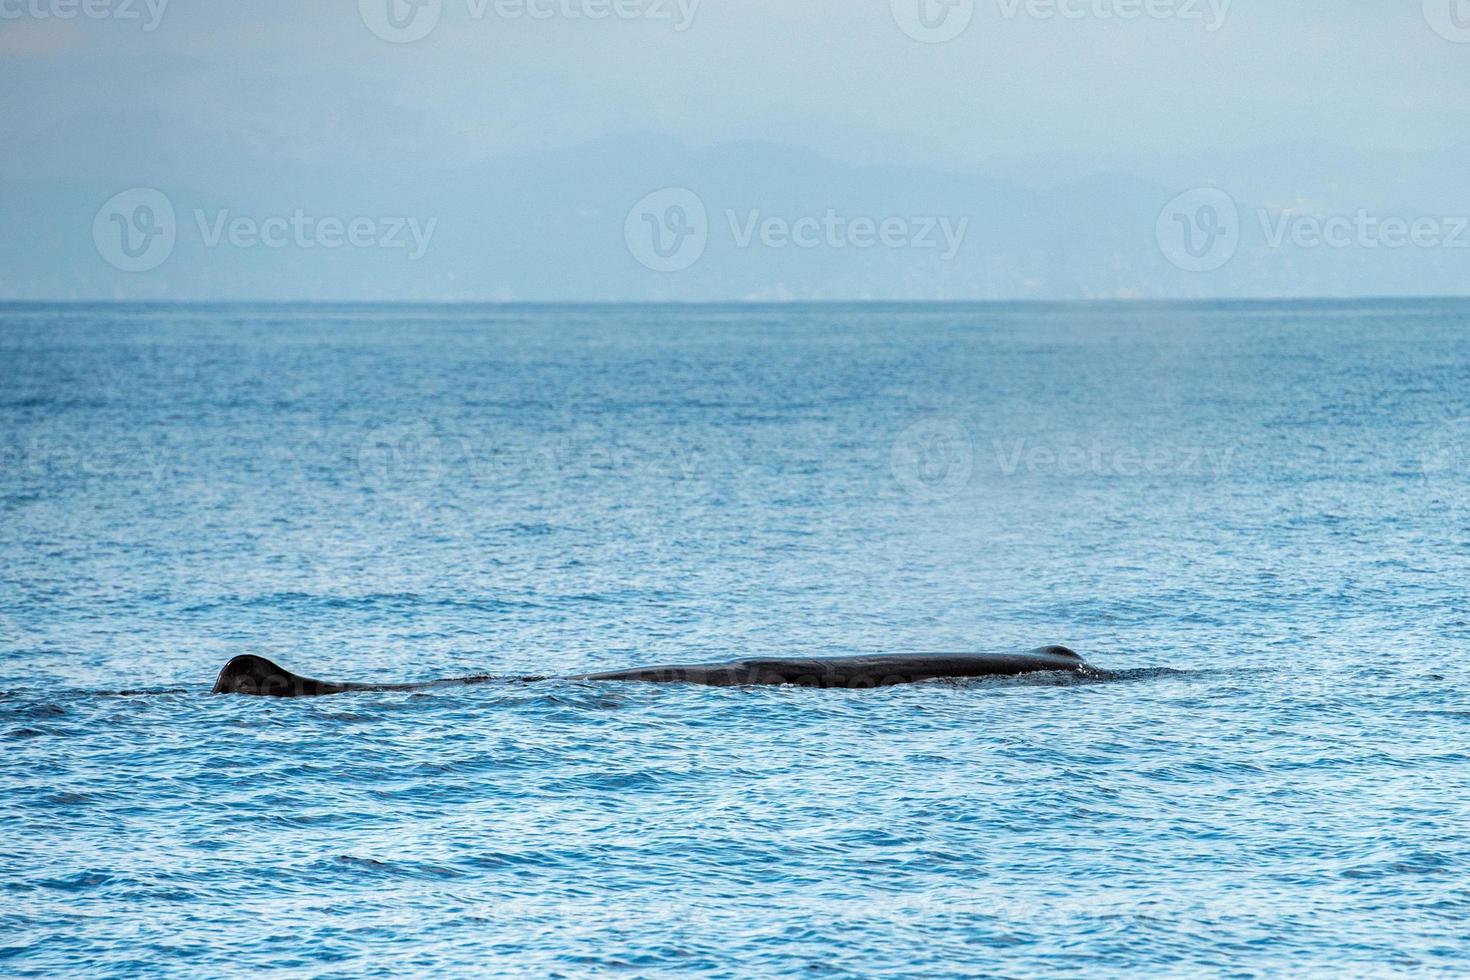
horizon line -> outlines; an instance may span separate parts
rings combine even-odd
[[[892,300],[836,299],[826,300],[657,300],[514,300],[312,299],[0,299],[0,308],[39,307],[43,306],[176,307],[271,306],[284,307],[450,307],[483,308],[649,307],[690,308],[894,307],[953,307],[1024,306],[1043,307],[1107,306],[1128,307],[1141,306],[1178,307],[1182,306],[1435,303],[1470,301],[1470,294],[1276,297],[1153,298],[1028,299]]]

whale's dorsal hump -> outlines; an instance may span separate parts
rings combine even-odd
[[[319,686],[318,682],[296,675],[265,658],[253,655],[241,655],[230,660],[219,673],[212,694],[232,694],[285,697],[297,697]]]
[[[1055,645],[1041,648],[1036,651],[1037,653],[1051,656],[1067,658],[1081,663],[1083,658],[1073,650],[1064,646]]]

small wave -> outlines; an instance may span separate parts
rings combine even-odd
[[[50,702],[61,699],[118,698],[148,697],[202,693],[207,693],[208,687],[199,688],[148,688],[113,690],[107,689],[13,689],[0,692],[0,704],[10,701],[20,701],[24,699],[42,699],[43,703],[15,711],[47,712],[64,715],[66,708]]]
[[[541,703],[549,708],[616,709],[624,703],[610,692],[634,691],[635,687],[560,677],[531,677],[506,675],[426,681],[422,688],[406,691],[369,689],[333,697],[339,701],[342,697],[382,694],[420,698],[445,692],[518,689],[530,693],[524,703]],[[1226,672],[1155,667],[1118,670],[1097,670],[1090,672],[1050,671],[1008,676],[964,678],[939,678],[914,684],[892,685],[899,688],[934,687],[981,688],[1032,687],[1066,687],[1215,675]],[[169,687],[112,690],[108,689],[18,690],[0,691],[0,703],[28,698],[44,699],[39,703],[13,708],[6,713],[16,717],[50,717],[67,713],[55,700],[69,698],[138,698],[191,695],[210,696],[207,686],[195,688]],[[694,684],[658,685],[666,689],[718,691],[794,688],[822,691],[843,689],[814,689],[801,685],[771,685],[748,688],[703,688]],[[303,703],[317,703],[318,699],[303,699]],[[346,715],[342,720],[356,720],[356,716]],[[557,685],[551,691],[541,685]],[[858,694],[870,689],[852,689]]]
[[[968,678],[942,678],[924,683],[932,685],[966,688],[1060,687],[1078,687],[1125,682],[1133,682],[1175,677],[1185,677],[1201,675],[1209,672],[1157,667],[1120,670],[1094,670],[1089,672],[1053,671],[1037,672],[1017,675]]]
[[[1195,670],[1187,670],[1163,667],[1138,668],[1115,671],[1101,671],[1099,680],[1120,682],[1149,680],[1165,678],[1182,677],[1201,677],[1219,673],[1215,671]]]
[[[401,611],[407,609],[439,609],[484,612],[501,612],[542,608],[539,604],[523,600],[509,600],[490,597],[470,598],[431,597],[412,592],[390,593],[373,593],[357,596],[325,595],[297,592],[279,592],[255,596],[229,595],[187,607],[182,611],[189,614],[214,612],[223,609],[277,609],[370,610]]]

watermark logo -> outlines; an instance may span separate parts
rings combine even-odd
[[[600,21],[610,19],[669,23],[676,32],[686,32],[693,24],[701,0],[465,0],[465,13],[472,22],[492,18],[508,21],[531,20]],[[443,0],[359,0],[359,16],[372,33],[384,40],[397,44],[413,43],[429,35],[438,25],[443,9]]]
[[[1254,212],[1264,249],[1400,250],[1409,249],[1470,250],[1470,215],[1410,216],[1375,214],[1365,209],[1343,214],[1318,215],[1258,208]],[[1212,188],[1201,188],[1179,195],[1160,213],[1155,231],[1161,253],[1176,267],[1191,272],[1213,272],[1233,259],[1240,245],[1243,221],[1238,205],[1226,192]]]
[[[333,216],[316,216],[299,207],[288,213],[257,217],[221,209],[211,212],[196,208],[191,212],[202,246],[209,251],[222,248],[318,249],[333,250],[340,248],[402,250],[409,261],[416,261],[426,254],[437,226],[437,218],[357,216],[345,219]],[[93,223],[93,240],[100,255],[113,266],[127,272],[145,272],[159,267],[173,254],[179,234],[175,209],[166,195],[152,188],[135,188],[112,197],[98,212]]]
[[[1201,478],[1226,479],[1235,468],[1235,446],[1176,445],[1167,443],[1136,444],[1113,444],[1094,438],[1085,442],[1080,439],[1057,443],[1034,442],[1023,437],[1011,439],[993,439],[991,443],[996,473],[1008,478],[1017,476],[1127,478]]]
[[[373,34],[383,40],[397,44],[411,43],[422,39],[432,32],[438,24],[442,13],[442,0],[358,0],[359,13],[363,22]]]
[[[962,422],[952,418],[932,418],[917,423],[904,430],[893,442],[890,457],[891,470],[900,488],[916,499],[931,502],[943,501],[954,497],[968,487],[974,468],[974,449],[970,434]]]
[[[424,421],[383,425],[371,429],[358,445],[355,455],[358,472],[364,486],[379,494],[411,493],[445,484],[456,470],[466,468],[471,452],[464,440],[440,432]]]
[[[1268,248],[1279,249],[1288,243],[1300,249],[1328,248],[1342,250],[1353,248],[1394,250],[1410,247],[1421,249],[1470,249],[1470,216],[1417,217],[1412,219],[1400,216],[1379,216],[1362,209],[1350,215],[1314,216],[1284,212],[1274,217],[1265,209],[1257,213]]]
[[[468,13],[473,20],[480,20],[491,14],[502,20],[528,19],[542,21],[555,19],[600,21],[611,18],[626,21],[668,22],[677,33],[687,31],[692,25],[702,0],[467,0]]]
[[[211,213],[196,209],[193,214],[203,245],[210,250],[227,245],[237,249],[265,248],[336,249],[345,246],[358,249],[377,248],[391,250],[404,249],[409,261],[417,261],[427,252],[437,225],[437,217],[422,221],[416,217],[377,217],[357,216],[346,220],[331,216],[317,217],[298,207],[289,215],[274,215],[263,218],[233,214],[227,208]]]
[[[955,259],[962,247],[971,222],[968,217],[891,215],[880,217],[843,214],[829,207],[825,212],[791,216],[767,214],[758,208],[742,211],[727,209],[723,214],[733,248],[865,250],[880,248],[888,249],[933,250],[942,262]],[[667,188],[644,197],[629,212],[624,226],[625,240],[631,254],[647,268],[661,272],[678,272],[689,268],[701,258],[714,231],[705,206],[697,194],[684,188]]]
[[[1035,440],[1024,436],[991,438],[986,445],[977,445],[966,426],[957,419],[941,417],[923,420],[904,430],[893,442],[890,463],[895,480],[906,494],[921,501],[936,502],[952,499],[967,489],[977,468],[988,478],[1035,480],[1067,479],[1227,480],[1236,469],[1236,446],[1185,445],[1160,442],[1124,443],[1081,437],[1058,440]],[[1470,446],[1468,441],[1457,443],[1462,452]],[[1470,455],[1462,455],[1460,462],[1470,462]],[[1461,471],[1470,474],[1470,465]]]
[[[1470,418],[1463,417],[1448,421],[1436,429],[1423,444],[1420,459],[1421,472],[1434,490],[1445,498],[1446,502],[1458,506],[1470,498],[1470,458]]]
[[[1213,188],[1199,188],[1181,194],[1168,203],[1159,215],[1156,225],[1156,240],[1163,255],[1175,266],[1185,271],[1199,273],[1217,270],[1229,263],[1239,247],[1241,228],[1239,210],[1233,198],[1224,191]]]
[[[1225,25],[1233,0],[998,0],[1002,15],[1010,21],[1022,15],[1034,20],[1085,20],[1129,22],[1145,19],[1160,21],[1200,22],[1208,33],[1215,33]]]
[[[703,200],[687,188],[671,187],[650,193],[635,204],[626,217],[624,229],[625,242],[630,253],[640,264],[653,271],[666,273],[682,271],[692,267],[703,255],[708,243],[709,231],[708,215]]]
[[[1470,44],[1470,0],[1423,0],[1423,9],[1426,20],[1432,29],[1443,38],[1452,42],[1462,44]]]
[[[144,32],[154,32],[161,23],[170,0],[0,0],[0,21],[27,19],[42,20],[71,20],[79,18],[94,20],[139,21]]]
[[[884,217],[879,219],[863,216],[849,217],[829,208],[822,216],[808,215],[792,219],[779,216],[767,216],[757,209],[741,215],[730,209],[725,214],[736,248],[751,248],[757,241],[764,247],[774,249],[793,247],[801,249],[829,248],[834,249],[870,249],[876,247],[892,249],[938,250],[943,261],[953,260],[962,246],[971,221],[968,217],[954,218],[948,216]]]
[[[171,255],[177,240],[177,225],[175,211],[171,201],[163,192],[152,188],[133,188],[122,192],[109,199],[96,214],[93,224],[93,241],[100,256],[117,269],[131,273],[147,272],[161,266]]]
[[[973,19],[975,12],[975,0],[890,0],[892,16],[900,29],[913,40],[928,44],[941,44],[955,39],[966,31]]]

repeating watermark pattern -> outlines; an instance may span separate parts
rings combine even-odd
[[[155,31],[161,23],[171,0],[0,0],[0,21],[28,19],[39,20],[108,20],[122,22],[137,22],[145,33]]]
[[[934,418],[921,421],[905,429],[893,442],[890,457],[891,470],[901,489],[914,498],[931,503],[953,498],[968,486],[974,469],[974,447],[969,431],[961,421],[951,418]]]
[[[437,218],[421,219],[411,216],[374,217],[358,216],[346,219],[330,216],[318,217],[298,207],[288,215],[274,215],[261,218],[245,215],[233,215],[227,208],[210,213],[196,209],[193,213],[203,245],[210,250],[226,246],[243,249],[262,247],[277,249],[292,247],[304,249],[373,248],[393,250],[405,249],[408,261],[418,261],[427,251],[437,226]]]
[[[443,433],[425,422],[379,426],[367,432],[354,454],[359,476],[364,486],[377,493],[392,494],[423,490],[450,482],[452,477],[467,470],[474,457],[473,451],[464,438]]]
[[[941,259],[952,260],[961,248],[970,223],[968,217],[930,216],[889,216],[879,219],[861,216],[849,217],[829,208],[822,216],[808,215],[793,219],[777,216],[766,216],[759,210],[748,211],[743,215],[728,209],[725,215],[737,248],[749,248],[757,242],[765,248],[798,248],[867,249],[878,247],[893,249],[941,250]]]
[[[508,21],[531,20],[602,21],[606,20],[639,21],[667,24],[676,32],[686,32],[693,24],[702,0],[464,0],[467,17],[475,22],[491,18]],[[390,43],[404,44],[422,40],[437,28],[443,14],[443,0],[358,0],[359,16],[374,35]]]
[[[177,240],[177,225],[174,207],[168,196],[155,188],[133,188],[119,193],[107,201],[98,211],[93,222],[93,242],[102,258],[121,271],[133,273],[150,271],[162,265],[172,253]]]
[[[1002,16],[1011,21],[1023,16],[1035,20],[1086,20],[1131,22],[1141,20],[1197,22],[1208,32],[1215,33],[1226,24],[1233,0],[997,0]]]
[[[1406,249],[1470,249],[1470,215],[1416,216],[1382,215],[1362,209],[1347,214],[1317,215],[1261,208],[1254,211],[1265,248],[1395,250]],[[1229,194],[1216,188],[1201,188],[1181,194],[1168,204],[1160,214],[1156,228],[1158,244],[1165,257],[1178,268],[1192,272],[1210,272],[1225,266],[1235,255],[1241,241],[1242,223],[1239,206]]]
[[[1163,255],[1179,269],[1196,273],[1214,271],[1229,263],[1237,251],[1240,240],[1240,216],[1236,202],[1229,194],[1216,188],[1200,188],[1183,193],[1169,202],[1159,214],[1156,225],[1156,240]]]
[[[167,440],[156,434],[139,433],[111,436],[103,440],[93,440],[79,434],[46,428],[13,435],[10,449],[0,457],[4,474],[25,479],[39,479],[50,483],[73,480],[141,480],[154,486],[161,485],[168,477],[174,463]]]
[[[409,261],[416,261],[426,254],[437,226],[437,218],[357,216],[348,218],[314,215],[301,207],[286,213],[260,217],[236,214],[226,208],[211,212],[196,208],[192,214],[201,242],[206,249],[294,248],[335,250],[340,248],[404,250]],[[100,256],[117,269],[132,273],[152,271],[168,260],[177,245],[179,229],[175,207],[166,194],[154,188],[133,188],[115,195],[98,210],[93,223],[93,242]]]
[[[18,621],[4,612],[0,612],[0,644],[8,644],[19,641],[25,633]]]
[[[942,44],[956,39],[966,31],[974,18],[976,7],[975,0],[890,0],[891,13],[898,27],[913,40],[928,44]]]
[[[611,441],[597,429],[512,440],[485,428],[453,426],[431,418],[381,423],[362,428],[349,426],[302,430],[272,443],[261,453],[293,478],[325,477],[339,484],[342,472],[352,474],[352,482],[375,493],[389,495],[445,486],[484,487],[604,480],[612,476],[630,476],[691,488],[713,478],[732,481],[719,489],[723,497],[744,496],[744,488],[735,484],[762,468],[762,460],[740,441],[703,437],[672,443]],[[49,479],[162,479],[184,462],[165,432],[109,433],[103,435],[47,425],[0,434],[0,474]],[[147,376],[144,382],[155,390],[199,383],[200,375]]]
[[[405,534],[464,534],[504,519],[498,503],[526,492],[571,492],[620,480],[652,492],[676,519],[626,540],[628,550],[640,556],[682,554],[687,548],[691,526],[698,525],[702,553],[718,558],[751,546],[748,532],[780,480],[764,456],[738,436],[702,432],[671,441],[630,433],[628,438],[611,438],[601,426],[576,424],[573,412],[552,431],[530,433],[431,417],[413,417],[290,429],[250,450],[274,483],[350,508],[361,508]],[[241,448],[221,445],[210,448],[213,458],[183,451],[166,429],[101,431],[46,422],[0,434],[0,479],[52,498],[59,488],[106,484],[138,494],[195,492]],[[623,584],[635,588],[668,588],[670,567],[640,560],[641,571]],[[150,392],[177,390],[180,379],[160,376],[145,363],[128,368]],[[86,514],[59,498],[41,504],[52,508],[43,519],[56,528],[58,518],[86,523]],[[574,571],[565,571],[566,593],[586,591]],[[537,536],[551,532],[528,520],[513,533]],[[701,574],[725,575],[717,561]],[[251,370],[270,370],[264,360]]]
[[[1397,216],[1378,216],[1361,209],[1352,214],[1323,217],[1284,212],[1274,217],[1264,210],[1258,212],[1268,248],[1282,248],[1287,242],[1299,248],[1368,249],[1401,249],[1407,247],[1426,249],[1470,249],[1470,216],[1420,217],[1411,219]]]
[[[659,500],[688,519],[713,516],[718,533],[705,541],[717,551],[729,546],[742,532],[719,523],[729,519],[730,509],[749,506],[761,467],[746,447],[718,440],[677,442],[672,445],[612,440],[596,430],[508,439],[487,430],[428,419],[388,422],[367,429],[340,432],[286,454],[283,460],[304,476],[326,467],[341,472],[333,463],[345,459],[354,486],[365,492],[370,505],[386,516],[425,526],[444,527],[481,520],[485,502],[512,488],[601,486],[612,480],[635,480],[641,485],[657,484]],[[683,531],[671,529],[640,537],[636,549],[678,548]]]
[[[1470,0],[1423,0],[1423,10],[1426,21],[1437,34],[1449,41],[1460,44],[1470,44]]]
[[[1450,503],[1459,506],[1470,501],[1470,416],[1450,420],[1434,430],[1423,445],[1420,457],[1421,472],[1432,487]]]
[[[1143,20],[1197,23],[1210,33],[1219,32],[1227,22],[1233,0],[993,0],[998,16],[1004,20],[1069,21],[1133,22]],[[891,13],[899,28],[912,39],[929,44],[942,44],[959,38],[971,25],[977,13],[977,0],[890,0]]]
[[[940,417],[920,421],[901,432],[892,444],[890,466],[896,482],[910,497],[927,502],[947,501],[965,491],[978,468],[991,477],[1012,478],[1021,477],[1139,479],[1224,479],[1234,470],[1236,449],[1232,446],[1184,445],[1166,442],[1130,443],[1109,442],[1097,437],[1042,441],[1023,436],[989,439],[987,457],[981,458],[967,426],[957,419]]]
[[[1145,446],[1109,445],[1098,439],[1057,444],[1035,443],[1023,437],[1009,440],[994,439],[991,446],[999,473],[1008,477],[1020,474],[1071,477],[1208,477],[1221,480],[1233,470],[1235,447],[1184,446],[1162,443]]]
[[[703,255],[708,243],[709,229],[708,215],[702,199],[692,191],[682,187],[670,187],[653,192],[636,203],[626,217],[624,230],[625,244],[634,258],[648,269],[659,272],[678,272],[692,267]]]
[[[359,15],[369,30],[380,39],[397,44],[411,43],[427,37],[438,25],[442,12],[442,0],[358,0]]]
[[[767,214],[760,209],[726,210],[723,215],[734,248],[866,250],[873,248],[935,250],[943,261],[953,260],[962,247],[971,222],[967,217],[933,216],[851,216],[833,209],[793,217]],[[673,272],[690,268],[703,256],[711,235],[711,225],[704,201],[688,188],[666,188],[643,197],[628,213],[624,227],[625,243],[637,262],[654,271]]]

